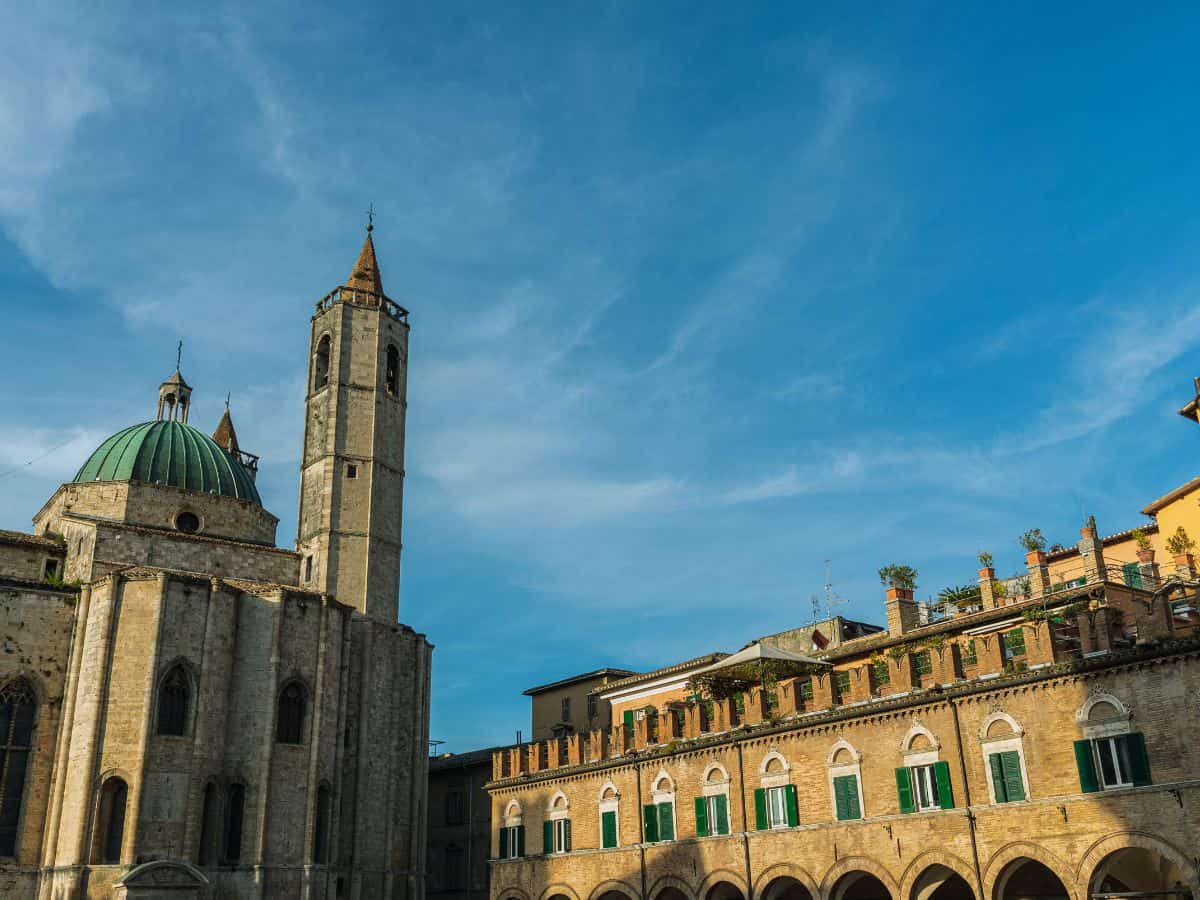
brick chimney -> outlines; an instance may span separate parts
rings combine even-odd
[[[978,583],[980,588],[981,598],[981,605],[984,610],[995,608],[996,604],[996,599],[994,595],[995,570],[993,566],[982,567],[978,571]]]
[[[886,594],[886,610],[889,634],[894,635],[904,634],[919,627],[918,607],[913,599],[913,590],[908,588],[888,587]]]
[[[1026,562],[1030,584],[1030,598],[1040,598],[1045,596],[1049,593],[1050,585],[1049,571],[1047,557],[1043,551],[1037,550],[1026,553]]]
[[[1080,531],[1081,537],[1077,545],[1083,564],[1088,583],[1102,583],[1106,573],[1106,569],[1101,541],[1098,537],[1096,523],[1094,516],[1089,516],[1087,523]]]

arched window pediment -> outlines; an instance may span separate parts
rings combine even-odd
[[[1009,714],[1002,711],[997,711],[992,713],[984,719],[979,728],[979,737],[981,741],[985,741],[1018,737],[1022,737],[1024,733],[1023,727]]]
[[[901,742],[901,751],[905,753],[935,751],[940,750],[940,742],[930,729],[919,721],[915,720]]]

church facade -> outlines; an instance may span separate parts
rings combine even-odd
[[[154,419],[122,429],[105,441],[35,514],[32,533],[0,532],[0,614],[5,622],[0,667],[0,897],[48,900],[83,898],[423,898],[431,646],[424,636],[397,622],[406,416],[407,311],[384,294],[370,230],[350,278],[318,302],[312,322],[296,549],[275,546],[277,519],[263,507],[255,483],[259,459],[241,449],[228,409],[212,437],[189,423],[191,389],[178,369],[160,388]]]

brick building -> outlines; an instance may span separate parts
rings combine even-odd
[[[489,867],[491,836],[491,805],[486,786],[490,780],[492,754],[502,748],[488,748],[456,754],[445,753],[429,760],[427,900],[487,900],[489,893]]]
[[[492,756],[492,897],[496,900],[1007,900],[1015,898],[1184,898],[1200,892],[1200,620],[1191,534],[1200,533],[1200,478],[1147,505],[1145,525],[1102,538],[1090,519],[1073,548],[1047,547],[1036,532],[1027,535],[1027,571],[1000,579],[984,553],[976,590],[938,608],[917,604],[902,572],[883,600],[887,626],[820,646],[790,645],[816,658],[755,669],[714,654],[613,683],[602,690],[614,707],[614,727],[506,749]],[[772,642],[765,638],[755,651],[770,657]],[[1198,403],[1181,412],[1194,421]]]
[[[369,233],[348,281],[321,300],[313,314],[296,551],[275,547],[276,517],[263,508],[255,483],[259,460],[241,449],[228,409],[211,437],[189,424],[191,388],[178,370],[159,388],[155,418],[118,431],[99,447],[35,515],[33,534],[0,532],[0,611],[4,619],[4,653],[0,655],[0,896],[14,900],[96,898],[423,898],[431,646],[423,636],[397,623],[408,327],[406,311],[386,297]]]

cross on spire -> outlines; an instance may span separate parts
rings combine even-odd
[[[181,362],[183,342],[181,338],[178,343],[177,350],[177,366],[176,368],[178,372],[181,367]]]
[[[373,203],[369,205],[368,216],[368,224],[367,229],[368,233],[373,231],[373,220],[374,216],[373,207]]]

